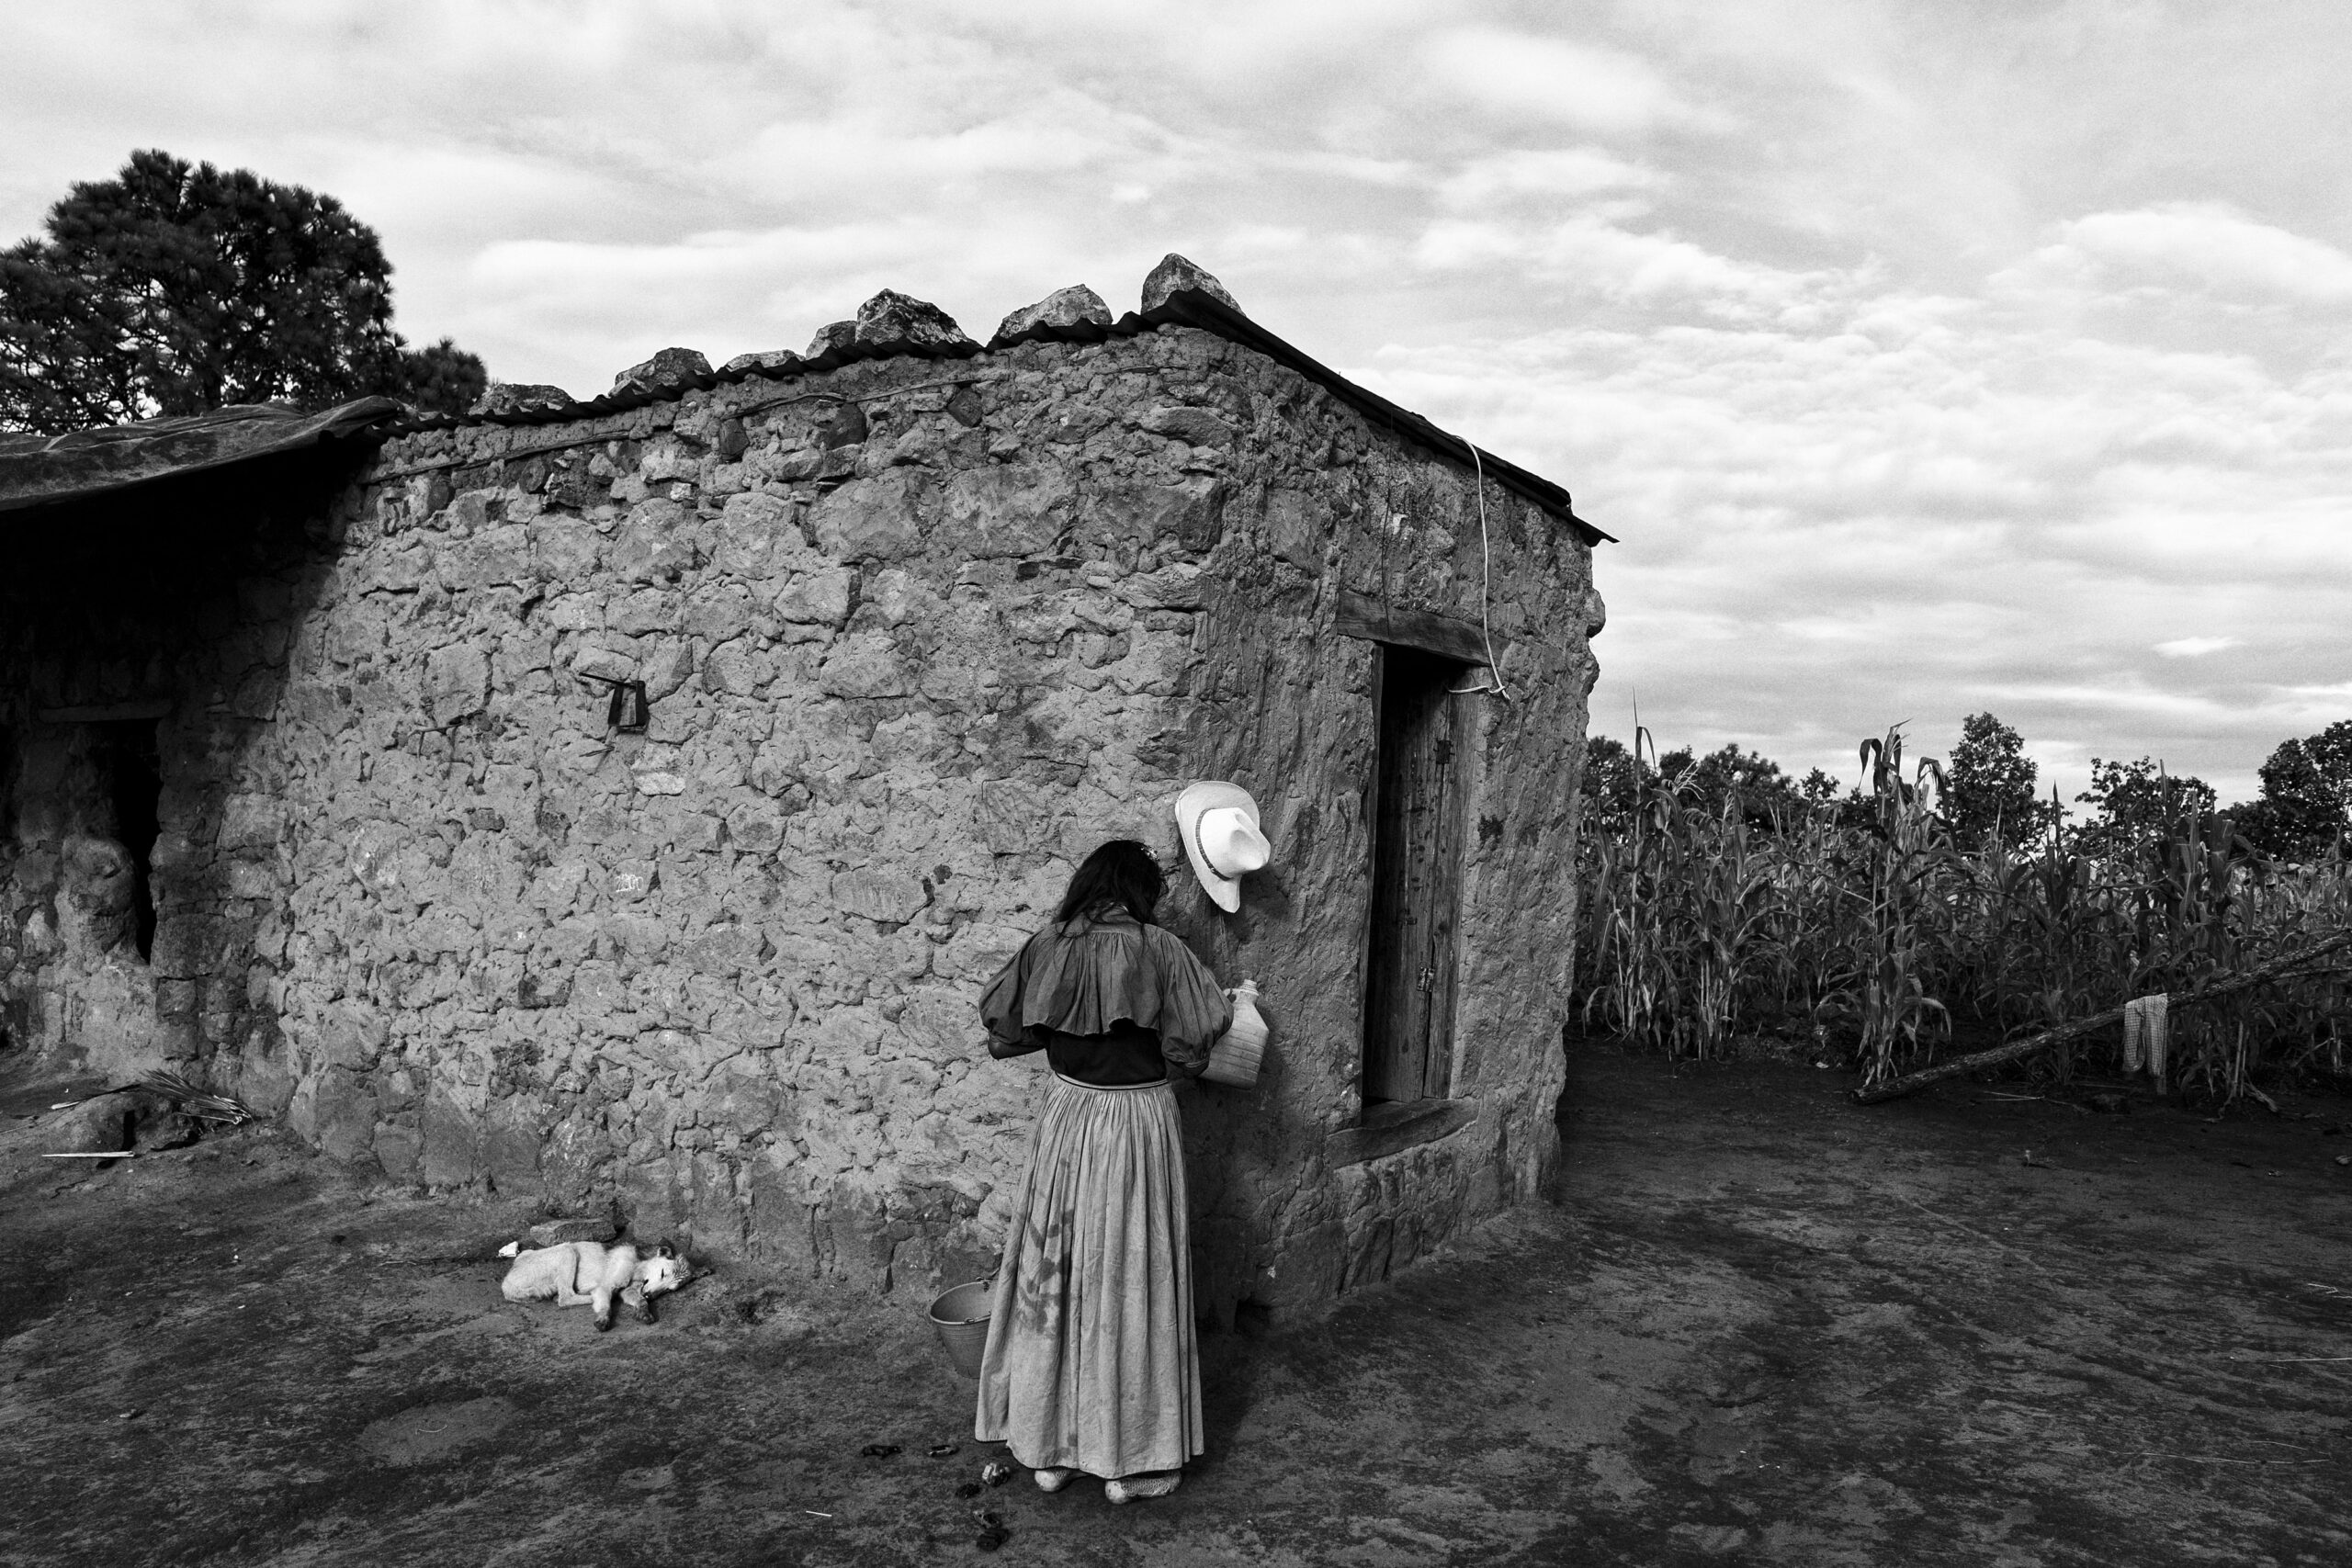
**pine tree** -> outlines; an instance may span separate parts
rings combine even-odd
[[[445,411],[480,362],[448,342],[412,354],[391,327],[391,269],[376,233],[327,195],[142,150],[111,180],[78,183],[47,214],[46,233],[0,252],[0,425],[47,434],[275,400],[316,408],[374,392],[405,395],[416,388]]]

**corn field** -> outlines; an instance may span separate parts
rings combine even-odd
[[[1712,811],[1655,769],[1655,745],[1637,730],[1634,756],[1639,795],[1629,822],[1589,829],[1579,852],[1584,908],[1577,978],[1585,1028],[1688,1058],[1724,1055],[1736,1040],[1776,1039],[1860,1067],[1871,1083],[1926,1064],[1939,1048],[1990,1045],[2158,991],[2179,992],[2298,949],[2352,922],[2352,868],[2342,841],[2318,864],[2278,865],[2253,854],[2224,815],[2185,813],[2125,853],[2086,857],[2062,826],[2014,848],[1995,832],[1974,846],[1956,844],[1937,807],[1943,773],[1929,759],[1906,766],[1899,733],[1863,742],[1863,809],[1778,805],[1768,827],[1756,824],[1736,795]],[[2352,1080],[2346,971],[2335,966],[2225,1000],[2174,1010],[2172,1078],[2182,1089],[2226,1100],[2261,1092],[2256,1080],[2307,1072]],[[2080,1067],[2120,1070],[2120,1040],[2061,1051],[2036,1069],[2063,1077]]]

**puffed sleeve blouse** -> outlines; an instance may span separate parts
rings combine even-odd
[[[1211,972],[1176,935],[1155,924],[1145,924],[1123,909],[1099,907],[1065,921],[1052,922],[1034,935],[988,986],[978,1005],[996,1055],[1009,1055],[1044,1049],[1055,1073],[1096,1087],[1123,1087],[1200,1074],[1212,1045],[1231,1024],[1231,1008]]]

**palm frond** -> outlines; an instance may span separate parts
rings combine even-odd
[[[141,1079],[141,1086],[171,1100],[184,1111],[208,1122],[234,1126],[259,1119],[257,1113],[234,1097],[203,1090],[179,1074],[160,1070],[147,1073]]]

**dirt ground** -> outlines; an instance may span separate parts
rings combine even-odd
[[[1972,1088],[1865,1111],[1842,1102],[1843,1075],[1772,1064],[1683,1068],[1589,1048],[1573,1059],[1555,1202],[1510,1217],[1313,1325],[1204,1341],[1211,1452],[1172,1498],[1115,1509],[1091,1485],[1043,1496],[1023,1477],[970,1500],[956,1495],[996,1451],[970,1438],[969,1398],[908,1300],[854,1301],[734,1269],[695,1280],[653,1325],[594,1334],[585,1310],[503,1304],[494,1252],[526,1215],[362,1184],[264,1128],[90,1172],[39,1158],[40,1122],[0,1126],[0,1464],[7,1477],[0,1562],[52,1564],[1023,1563],[1183,1564],[2339,1564],[2352,1560],[2344,1510],[2352,1401],[2352,1178],[2351,1105],[2324,1100],[2217,1120],[2142,1098],[2125,1116]],[[998,1514],[1010,1537],[992,1559],[977,1548],[975,1507]]]

